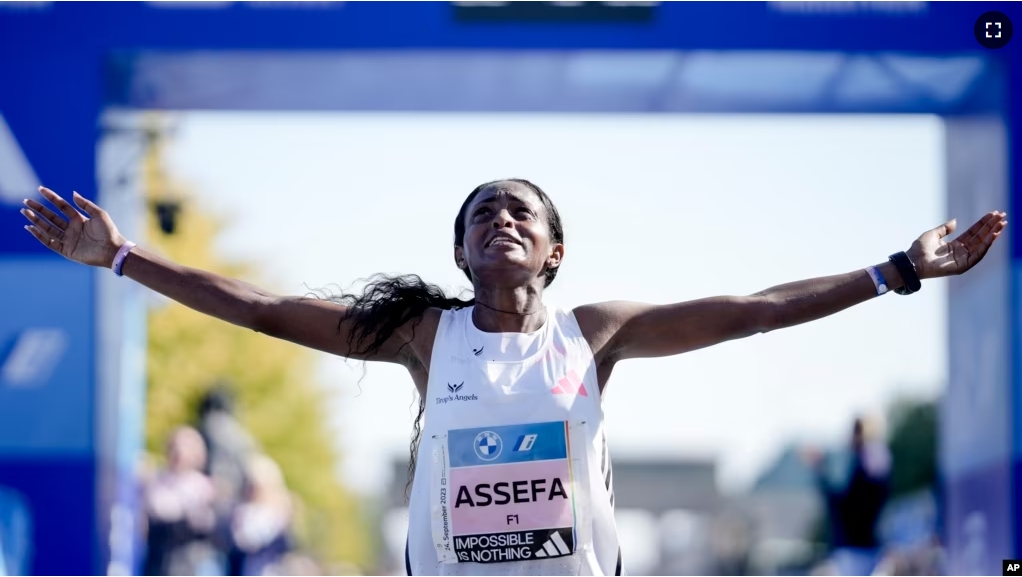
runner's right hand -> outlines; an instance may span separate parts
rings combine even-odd
[[[73,261],[93,266],[110,267],[118,250],[126,241],[106,211],[75,192],[73,201],[86,216],[54,192],[44,187],[39,187],[40,194],[60,210],[60,215],[36,200],[25,200],[26,207],[20,211],[32,224],[25,228],[42,243],[52,250]]]

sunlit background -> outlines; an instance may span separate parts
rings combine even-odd
[[[720,294],[748,294],[784,282],[845,271],[881,261],[944,218],[943,126],[933,116],[731,116],[189,113],[171,117],[157,196],[186,198],[177,223],[187,235],[190,217],[221,219],[222,233],[204,243],[226,262],[251,262],[258,269],[246,278],[285,294],[303,294],[312,289],[357,290],[357,280],[377,272],[416,273],[455,292],[467,287],[452,258],[453,214],[475,184],[510,175],[532,179],[552,195],[566,222],[567,258],[548,298],[568,306],[619,298],[664,303]],[[723,511],[770,500],[762,495],[778,489],[806,504],[775,506],[759,523],[796,525],[760,535],[754,544],[763,564],[791,549],[807,555],[813,544],[810,529],[820,511],[810,475],[791,459],[801,444],[843,448],[857,415],[883,416],[901,403],[929,412],[946,379],[946,285],[938,280],[913,299],[887,298],[815,324],[672,358],[623,363],[615,372],[604,404],[619,487],[618,505],[630,568],[641,574],[660,568],[663,552],[644,535],[677,516],[706,527]],[[357,363],[315,354],[317,384],[330,392],[331,406],[322,418],[337,434],[341,478],[362,502],[399,507],[414,407],[411,380],[400,367]],[[643,492],[627,493],[629,466],[639,478],[665,467],[664,510],[649,510]],[[393,571],[401,569],[405,533],[399,515],[384,518],[382,533]],[[883,326],[912,326],[915,338],[896,347],[883,337]],[[933,420],[928,435],[917,449],[935,451]]]
[[[107,208],[127,237],[170,259],[291,295],[357,293],[369,275],[414,273],[455,293],[469,288],[453,261],[453,219],[466,195],[481,182],[507,177],[528,178],[549,193],[565,220],[566,259],[545,299],[567,307],[613,299],[668,303],[724,294],[745,295],[794,280],[853,271],[881,262],[951,216],[966,226],[991,209],[1011,210],[1011,137],[1022,131],[1008,104],[1022,83],[1012,46],[993,53],[977,46],[971,32],[980,10],[966,3],[887,2],[649,3],[135,3],[100,5],[0,2],[0,75],[16,89],[0,91],[0,574],[404,574],[408,448],[417,402],[411,380],[401,367],[334,358],[200,315],[104,270],[87,269],[52,256],[23,230],[18,204],[42,182],[68,197],[75,189]],[[876,522],[875,574],[990,574],[1022,548],[1021,404],[1012,359],[1017,342],[1012,241],[1006,233],[984,263],[967,277],[930,281],[913,297],[888,295],[817,322],[669,358],[627,361],[616,368],[604,398],[624,567],[630,574],[841,574],[858,568],[821,486],[849,494],[853,423],[859,418],[888,490]]]

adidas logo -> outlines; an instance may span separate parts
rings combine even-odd
[[[534,558],[542,558],[563,556],[570,555],[571,551],[561,536],[559,531],[554,531],[549,539],[543,544],[542,548],[535,551]]]
[[[588,398],[588,393],[582,381],[573,370],[569,370],[566,377],[560,379],[556,385],[551,389],[551,393],[555,395],[564,394],[577,394]]]

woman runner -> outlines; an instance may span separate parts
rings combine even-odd
[[[108,268],[198,311],[252,330],[348,358],[399,363],[408,369],[421,399],[415,427],[406,564],[410,575],[616,575],[623,571],[613,511],[612,477],[600,401],[614,366],[622,360],[680,354],[726,341],[820,319],[890,291],[908,295],[919,290],[921,280],[965,273],[980,261],[1007,224],[1005,212],[990,212],[949,243],[945,238],[956,229],[954,219],[920,235],[909,248],[879,264],[851,272],[785,284],[746,296],[720,296],[666,305],[620,301],[591,304],[568,310],[544,306],[543,291],[554,280],[566,253],[561,218],[547,194],[527,180],[513,179],[484,183],[467,196],[454,222],[454,261],[473,284],[474,299],[447,298],[443,290],[415,276],[373,277],[361,296],[345,295],[331,299],[277,296],[252,285],[170,262],[125,239],[104,209],[75,193],[76,208],[46,187],[39,190],[59,213],[34,200],[25,200],[26,229],[50,249],[75,262]]]

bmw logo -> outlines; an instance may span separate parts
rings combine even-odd
[[[481,460],[488,461],[494,460],[500,455],[502,448],[502,440],[495,432],[489,431],[485,431],[480,433],[475,437],[474,444],[475,451],[477,455]]]

